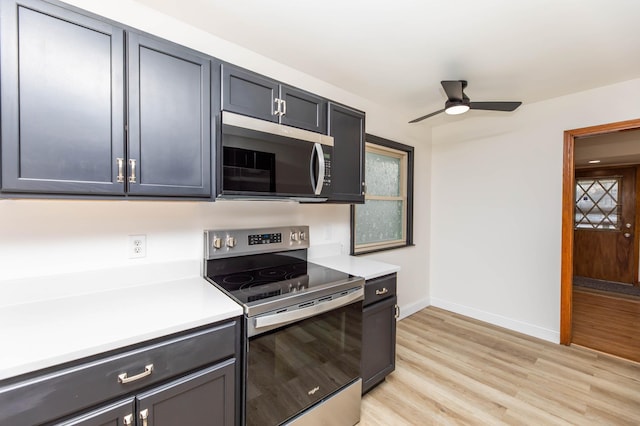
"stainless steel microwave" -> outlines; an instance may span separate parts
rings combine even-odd
[[[221,182],[218,198],[237,198],[288,199],[302,201],[326,201],[331,193],[331,163],[333,151],[333,137],[229,112],[222,112],[221,164]]]

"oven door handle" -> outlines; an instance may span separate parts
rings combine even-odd
[[[300,320],[329,311],[349,304],[364,298],[364,289],[361,288],[356,291],[332,300],[315,304],[311,306],[292,311],[278,313],[264,316],[256,317],[254,322],[256,330],[265,327],[270,327],[283,325]]]

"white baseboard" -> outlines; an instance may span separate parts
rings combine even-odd
[[[430,304],[429,298],[424,298],[426,299],[421,299],[408,305],[400,306],[400,315],[398,319],[400,320],[409,316],[429,306]]]
[[[498,326],[502,327],[554,343],[559,343],[559,331],[551,330],[528,323],[513,319],[452,302],[436,298],[431,298],[431,305],[462,315],[466,316]]]

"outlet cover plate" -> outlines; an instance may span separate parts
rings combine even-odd
[[[142,258],[146,256],[147,247],[146,246],[146,235],[142,234],[137,235],[129,235],[128,250],[129,258]]]

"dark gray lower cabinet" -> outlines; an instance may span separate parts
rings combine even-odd
[[[367,281],[365,285],[365,298],[363,312],[362,374],[363,384],[362,392],[365,393],[385,379],[395,368],[396,320],[397,305],[396,286],[396,274],[391,274],[383,277]]]
[[[176,381],[141,394],[137,396],[137,413],[138,421],[149,426],[215,425],[226,426],[234,426],[234,394],[235,360],[229,360],[224,363],[202,370]]]
[[[126,426],[135,424],[134,418],[135,410],[135,399],[132,397],[125,400],[96,409],[75,418],[58,424],[58,426],[74,426],[78,425],[87,426]]]
[[[132,425],[159,426],[206,425],[234,426],[234,392],[235,358],[189,375],[180,379],[152,389],[128,399],[96,409],[73,419],[62,422],[58,426],[101,426],[105,425],[122,426]]]
[[[94,426],[107,425],[181,426],[186,424],[232,426],[240,416],[239,380],[240,326],[237,319],[206,328],[173,336],[144,345],[76,362],[71,365],[34,373],[21,378],[0,381],[0,424],[23,425],[45,424]]]

